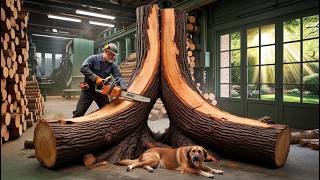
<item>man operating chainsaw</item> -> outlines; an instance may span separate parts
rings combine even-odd
[[[114,62],[114,60],[118,52],[118,49],[116,45],[111,43],[105,45],[103,49],[103,53],[90,56],[86,59],[82,65],[80,70],[85,76],[84,82],[80,84],[81,91],[80,98],[77,104],[76,110],[73,113],[73,117],[79,117],[84,115],[94,100],[100,108],[110,102],[108,96],[99,93],[95,91],[95,85],[102,85],[106,80],[106,78],[112,75],[117,79],[122,90],[126,91],[127,87],[126,87],[125,83],[121,77],[120,71],[118,67]]]

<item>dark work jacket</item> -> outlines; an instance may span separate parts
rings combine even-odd
[[[95,54],[97,55],[92,55],[87,58],[82,65],[80,71],[84,74],[85,78],[84,81],[88,83],[89,84],[89,88],[90,90],[94,90],[96,78],[98,76],[104,79],[112,74],[115,78],[119,77],[120,81],[120,85],[122,89],[127,89],[126,85],[121,76],[121,75],[120,71],[118,67],[114,62],[110,63],[106,61],[103,61],[103,55],[101,54]]]

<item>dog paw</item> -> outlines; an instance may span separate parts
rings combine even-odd
[[[153,172],[155,170],[152,169],[148,169],[148,172]]]
[[[132,169],[133,168],[127,167],[126,171],[128,171],[128,172],[132,170]]]
[[[214,178],[214,175],[210,174],[206,177],[210,178]]]
[[[221,176],[224,172],[221,170],[217,170],[217,174],[221,174]]]

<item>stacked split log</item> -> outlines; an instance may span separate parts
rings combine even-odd
[[[35,76],[34,75],[27,77],[26,88],[26,94],[28,101],[28,106],[30,113],[29,112],[30,115],[26,117],[28,126],[32,126],[33,124],[41,119],[42,119],[43,114],[44,110],[44,97],[41,95],[38,83]]]
[[[160,98],[158,98],[154,105],[152,110],[151,111],[149,115],[148,120],[152,120],[152,121],[164,118],[167,118],[167,113],[163,103]]]
[[[29,17],[28,12],[23,11],[22,9],[20,0],[1,0],[1,97],[2,101],[1,110],[1,136],[4,143],[10,139],[15,139],[21,136],[23,131],[25,131],[27,127],[26,118],[29,114],[29,111],[27,107],[28,101],[26,95],[26,78],[29,74],[28,65],[28,56],[29,46],[28,37],[26,33],[26,29],[28,25],[28,21]]]
[[[134,69],[136,62],[136,53],[131,53],[120,65],[119,67],[121,72],[121,74],[126,84],[128,85],[129,82],[133,74],[132,73]]]
[[[194,74],[195,72],[196,60],[196,56],[195,52],[196,48],[197,47],[196,42],[193,38],[194,37],[194,33],[199,31],[198,26],[196,26],[196,17],[194,16],[188,16],[187,19],[186,29],[187,33],[187,39],[186,43],[187,51],[187,58],[189,67],[189,71],[191,75],[191,79],[194,81],[196,81]]]
[[[196,61],[199,61],[199,56],[197,51],[195,50],[199,49],[199,43],[195,37],[195,36],[199,34],[199,29],[197,25],[197,21],[196,16],[192,15],[188,15],[187,18],[186,30],[187,34],[186,49],[187,47],[187,59],[189,67],[189,71],[191,76],[191,79],[196,83],[196,87],[198,91],[207,101],[209,103],[213,105],[217,105],[217,101],[215,98],[215,94],[211,92],[206,92],[205,93],[206,89],[201,87],[200,79],[196,79],[195,77]]]
[[[314,130],[296,131],[291,133],[291,141],[290,139],[291,144],[298,144],[298,143],[302,146],[310,147],[311,148],[315,150],[319,150],[319,129],[312,129]]]

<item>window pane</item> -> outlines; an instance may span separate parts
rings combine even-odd
[[[240,50],[233,50],[235,51],[231,51],[231,65],[234,66],[240,66]]]
[[[283,83],[286,84],[300,84],[300,64],[284,64],[283,67]]]
[[[221,42],[220,43],[221,51],[224,51],[229,50],[229,34],[226,34],[221,36],[221,41],[220,39]]]
[[[259,44],[259,28],[257,27],[258,28],[254,28],[247,30],[247,47],[249,47],[258,46]]]
[[[240,32],[235,32],[237,33],[231,33],[231,49],[240,49]]]
[[[304,63],[303,66],[303,84],[319,84],[319,63],[317,62],[315,63]]]
[[[300,100],[300,89],[299,85],[285,85],[283,88],[283,101],[286,102],[298,102],[299,104]]]
[[[303,103],[319,104],[319,84],[307,84],[309,85],[304,85],[303,88]]]
[[[236,98],[240,98],[241,96],[241,86],[239,85],[231,85],[231,97]]]
[[[221,71],[221,83],[229,83],[230,81],[229,72],[229,68],[222,68]]]
[[[294,43],[290,43],[284,44],[283,54],[284,62],[300,62],[300,42],[296,42]]]
[[[229,62],[230,64],[229,57],[229,51],[225,52],[221,52],[221,65],[219,66],[224,67],[229,67],[230,66]]]
[[[271,46],[269,46],[261,47],[261,64],[275,64],[275,46],[273,45]]]
[[[251,99],[259,99],[259,90],[258,85],[254,84],[249,84],[247,88],[248,91],[247,94],[248,97],[246,98]]]
[[[269,24],[271,25],[262,26],[261,29],[261,45],[274,44],[275,42],[275,25],[273,24]]]
[[[299,40],[300,38],[300,19],[295,19],[293,20],[285,21],[283,24],[283,41],[286,42],[290,41]]]
[[[247,50],[247,61],[248,65],[259,65],[259,48],[251,48]]]
[[[248,67],[248,83],[259,83],[259,67],[257,66],[253,66],[255,67]]]
[[[264,84],[262,85],[261,86],[260,94],[261,98],[259,99],[263,100],[265,100],[274,101],[275,99],[275,90],[274,85],[266,84]]]
[[[220,96],[223,97],[229,97],[229,84],[221,84],[220,89]]]
[[[319,61],[319,39],[312,39],[314,40],[309,40],[303,41],[303,60],[306,61]]]
[[[275,83],[275,65],[269,65],[267,66],[261,66],[261,83]]]
[[[231,69],[231,75],[232,77],[231,82],[234,84],[238,84],[242,83],[240,81],[240,74],[241,76],[240,68],[238,67],[234,67],[232,68]]]
[[[319,15],[315,15],[315,16],[304,17],[303,20],[303,37],[304,39],[309,38],[319,37]]]

